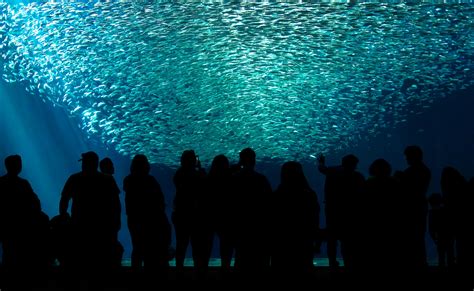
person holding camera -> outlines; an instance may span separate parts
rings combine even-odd
[[[327,242],[327,253],[330,267],[335,268],[339,266],[337,259],[337,243],[340,242],[341,252],[345,266],[350,268],[354,260],[354,237],[357,236],[352,233],[355,228],[353,226],[356,209],[355,209],[364,187],[365,179],[363,175],[356,170],[359,159],[354,155],[350,154],[343,157],[340,165],[334,166],[327,166],[324,154],[318,154],[318,169],[325,177],[324,195]]]

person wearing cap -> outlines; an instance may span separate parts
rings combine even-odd
[[[91,269],[102,267],[109,267],[113,265],[114,252],[114,247],[116,243],[117,234],[120,228],[120,214],[121,210],[119,196],[120,191],[114,179],[111,175],[103,174],[98,171],[99,161],[98,155],[92,151],[81,154],[82,170],[70,176],[66,182],[61,194],[59,210],[61,216],[68,216],[69,201],[72,201],[70,217],[71,221],[72,233],[71,252],[74,258],[72,264],[76,267]]]

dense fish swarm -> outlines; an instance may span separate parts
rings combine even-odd
[[[474,27],[474,4],[342,4],[213,2],[185,1],[164,3],[151,1],[86,2],[82,1],[43,2],[24,5],[0,4],[0,50],[3,62],[2,78],[9,82],[21,82],[31,92],[81,118],[83,130],[126,155],[146,153],[153,162],[176,166],[181,150],[194,148],[204,161],[222,152],[234,159],[242,148],[252,145],[260,158],[269,157],[304,160],[321,151],[345,148],[375,134],[384,132],[429,107],[432,103],[456,90],[473,85]]]

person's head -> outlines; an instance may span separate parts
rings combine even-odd
[[[239,163],[243,168],[253,169],[255,167],[256,161],[256,155],[255,151],[250,148],[246,148],[242,150],[239,155],[240,158]]]
[[[115,173],[114,165],[111,159],[107,157],[100,161],[99,167],[101,172],[105,174],[112,175]]]
[[[130,173],[133,175],[148,175],[150,171],[150,165],[148,160],[146,156],[142,154],[136,154],[132,160],[130,168]]]
[[[193,168],[196,166],[197,162],[197,157],[194,150],[184,150],[181,156],[181,167],[186,168]]]
[[[230,166],[230,165],[228,158],[224,155],[222,154],[215,156],[212,162],[211,167],[209,174],[212,175],[222,173],[229,170]]]
[[[347,155],[342,158],[342,163],[341,163],[344,169],[348,170],[353,171],[357,168],[357,163],[358,165],[359,160],[355,155],[351,154]]]
[[[410,145],[412,146],[407,146],[404,151],[404,154],[406,158],[408,165],[412,165],[421,163],[423,160],[423,154],[422,149],[418,146],[414,145]]]
[[[308,185],[306,177],[305,177],[302,165],[298,162],[294,161],[290,161],[284,163],[281,169],[281,185],[283,185],[295,187],[308,187]]]
[[[443,180],[450,180],[448,181],[458,180],[462,175],[457,169],[451,166],[447,166],[442,169],[441,178]]]
[[[444,167],[441,174],[441,178],[440,182],[442,191],[443,193],[450,190],[450,188],[457,187],[459,187],[466,183],[466,181],[463,175],[455,168],[451,166],[448,166]]]
[[[22,170],[22,161],[21,156],[17,155],[11,155],[7,157],[6,157],[4,161],[5,167],[8,174],[8,175],[17,176]]]
[[[369,174],[374,177],[390,177],[392,169],[390,164],[384,159],[377,159],[370,165],[369,170]]]
[[[81,154],[81,159],[78,161],[82,161],[82,171],[85,172],[96,172],[98,168],[99,164],[99,158],[97,154],[93,151],[89,151]]]

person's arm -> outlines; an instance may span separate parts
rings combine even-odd
[[[121,211],[120,194],[120,190],[114,178],[112,176],[111,178],[111,186],[112,196],[113,202],[112,200],[113,206],[113,218],[115,227],[117,231],[119,231],[121,227]]]
[[[321,252],[321,247],[323,239],[322,235],[322,231],[320,227],[320,206],[316,192],[311,192],[312,203],[313,213],[313,219],[312,223],[314,223],[314,240],[313,238],[314,244],[314,252],[318,254],[322,253]]]
[[[68,215],[68,212],[67,212],[69,205],[69,201],[72,197],[72,191],[71,186],[72,182],[70,177],[66,182],[66,183],[62,191],[59,206],[59,214],[62,216]]]
[[[318,168],[319,172],[326,175],[328,172],[328,168],[325,163],[325,156],[322,154],[318,154],[317,158],[318,164]]]
[[[26,187],[27,191],[30,195],[31,201],[31,205],[33,210],[39,212],[41,211],[41,203],[39,198],[32,188],[30,183],[29,182],[25,180],[26,184]]]
[[[436,244],[437,242],[437,227],[433,211],[430,211],[428,215],[428,231],[431,237]]]
[[[160,185],[157,180],[153,177],[152,179],[153,183],[153,186],[156,197],[157,206],[160,211],[165,211],[166,206],[163,192]]]

